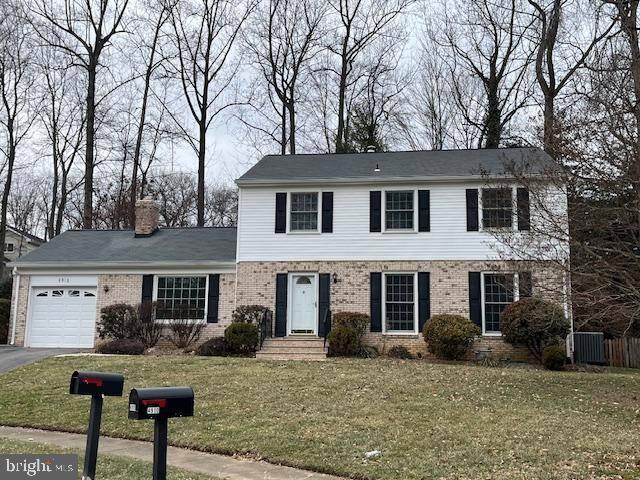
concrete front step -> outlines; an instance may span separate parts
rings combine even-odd
[[[315,348],[317,347],[324,348],[324,341],[321,339],[302,340],[298,339],[288,339],[284,338],[282,339],[269,339],[265,340],[263,347],[282,347],[284,346],[294,348]]]
[[[290,360],[318,361],[323,361],[327,359],[326,353],[273,353],[260,351],[256,353],[256,359],[285,361]]]
[[[324,345],[324,340],[317,337],[285,337],[281,338],[272,338],[266,339],[262,348],[256,355],[256,358],[262,359],[285,360],[322,360],[326,359],[327,351]]]

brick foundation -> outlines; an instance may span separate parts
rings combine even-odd
[[[239,262],[238,269],[237,304],[260,304],[275,310],[276,273],[293,272],[316,272],[337,274],[338,283],[331,282],[330,292],[332,312],[352,311],[370,314],[369,272],[414,272],[419,271],[430,272],[431,292],[431,314],[457,314],[469,317],[468,271],[479,271],[516,270],[515,265],[505,262],[441,261],[413,262],[408,261],[370,262],[350,262]],[[382,353],[395,345],[404,345],[413,353],[429,357],[422,335],[397,335],[377,333],[368,333],[365,337],[365,343],[377,347]],[[526,349],[513,347],[505,342],[499,337],[479,337],[472,350],[491,349],[492,357],[523,361],[530,361],[530,355]],[[533,271],[534,294],[546,296],[546,291],[559,291],[541,286],[550,287],[549,282],[560,282],[558,275],[550,275],[549,270]]]

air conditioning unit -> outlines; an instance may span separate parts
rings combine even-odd
[[[588,364],[605,365],[606,363],[604,344],[604,333],[600,332],[576,332],[573,334],[574,356],[574,362],[577,363]]]

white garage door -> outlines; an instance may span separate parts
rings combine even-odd
[[[29,346],[36,347],[90,348],[94,346],[94,337],[96,314],[96,287],[46,288],[37,287],[32,290],[32,303],[30,307],[30,325]]]

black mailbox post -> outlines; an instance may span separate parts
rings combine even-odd
[[[83,473],[83,480],[94,480],[95,476],[103,400],[103,396],[122,396],[124,384],[124,376],[120,374],[96,372],[89,372],[75,371],[71,376],[69,393],[77,395],[89,395],[92,397],[91,404]]]
[[[129,398],[129,419],[140,420],[154,419],[154,447],[153,480],[166,480],[166,467],[168,419],[178,417],[191,417],[194,413],[194,394],[191,387],[164,387],[162,388],[150,388],[132,389]]]

